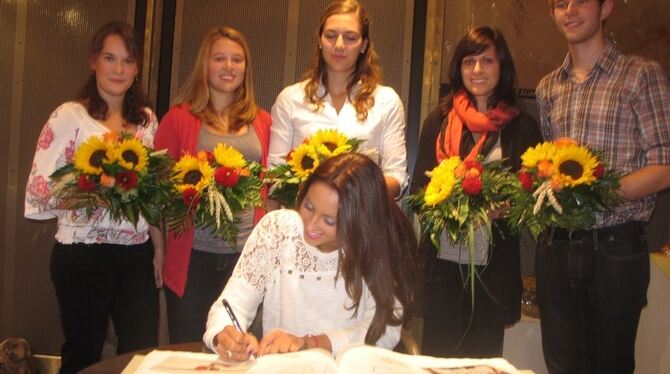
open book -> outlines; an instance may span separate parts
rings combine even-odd
[[[134,374],[197,373],[212,371],[227,373],[274,374],[309,374],[370,373],[409,374],[456,374],[519,374],[518,370],[503,358],[479,359],[450,359],[402,354],[371,346],[355,346],[344,350],[335,360],[330,353],[321,349],[314,349],[292,353],[268,355],[242,363],[232,363],[221,361],[216,354],[164,351],[154,351],[148,354]]]

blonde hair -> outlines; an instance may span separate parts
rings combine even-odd
[[[231,130],[236,131],[244,126],[252,123],[258,111],[254,93],[253,72],[249,47],[242,33],[230,27],[217,27],[209,30],[203,39],[196,59],[195,66],[184,84],[179,90],[175,99],[176,104],[190,103],[190,111],[200,118],[203,122],[213,124],[218,119],[218,115],[212,108],[210,104],[210,93],[208,79],[208,62],[211,49],[215,42],[222,38],[226,38],[240,45],[244,51],[245,67],[244,80],[235,93],[233,101],[228,109],[228,123]]]
[[[349,97],[357,113],[357,118],[362,121],[366,119],[370,108],[374,106],[375,101],[373,94],[376,88],[381,82],[381,70],[379,66],[377,55],[369,38],[369,19],[363,7],[355,0],[340,0],[332,3],[326,8],[322,16],[317,38],[322,36],[326,21],[331,15],[346,14],[354,14],[358,18],[361,29],[362,40],[368,40],[367,46],[358,57],[352,77],[347,86],[348,96],[352,94],[352,89],[360,80],[360,86],[353,98]],[[305,99],[316,106],[316,112],[323,108],[324,98],[328,91],[328,76],[325,61],[321,51],[318,47],[313,53],[309,69],[304,78],[308,80],[305,89]],[[319,96],[317,92],[320,82],[326,87],[323,95]]]

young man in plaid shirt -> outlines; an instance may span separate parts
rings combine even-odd
[[[670,187],[670,82],[658,63],[636,57],[622,55],[611,42],[604,37],[603,24],[614,8],[614,0],[549,0],[551,17],[568,42],[569,52],[562,65],[541,80],[536,91],[543,135],[546,140],[568,137],[602,151],[611,166],[622,173],[620,193],[625,201],[611,212],[599,214],[596,226],[575,231],[551,230],[542,237],[538,248],[536,269],[538,301],[540,309],[544,357],[550,373],[632,373],[634,369],[634,346],[641,309],[647,302],[646,293],[649,282],[649,257],[642,224],[649,220],[654,208],[656,192]]]

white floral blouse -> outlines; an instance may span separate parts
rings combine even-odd
[[[58,107],[50,116],[39,137],[31,170],[27,181],[24,214],[26,218],[38,220],[58,219],[58,229],[55,237],[57,241],[64,244],[79,243],[110,243],[128,245],[144,243],[148,238],[148,225],[141,216],[136,228],[128,221],[112,221],[106,209],[98,209],[88,218],[84,210],[56,210],[56,202],[51,193],[53,183],[50,179],[50,175],[59,168],[72,161],[76,148],[91,136],[99,136],[109,131],[106,127],[88,114],[84,106],[76,102],[67,102]],[[153,140],[158,124],[156,116],[147,108],[150,115],[150,122],[146,127],[139,126],[135,136],[147,146],[153,148]]]

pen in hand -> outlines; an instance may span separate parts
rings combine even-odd
[[[222,299],[222,303],[233,324],[234,327],[240,332],[244,334],[245,334],[245,331],[243,330],[230,305],[226,299]],[[251,353],[251,357],[256,358],[256,354],[255,353]]]

